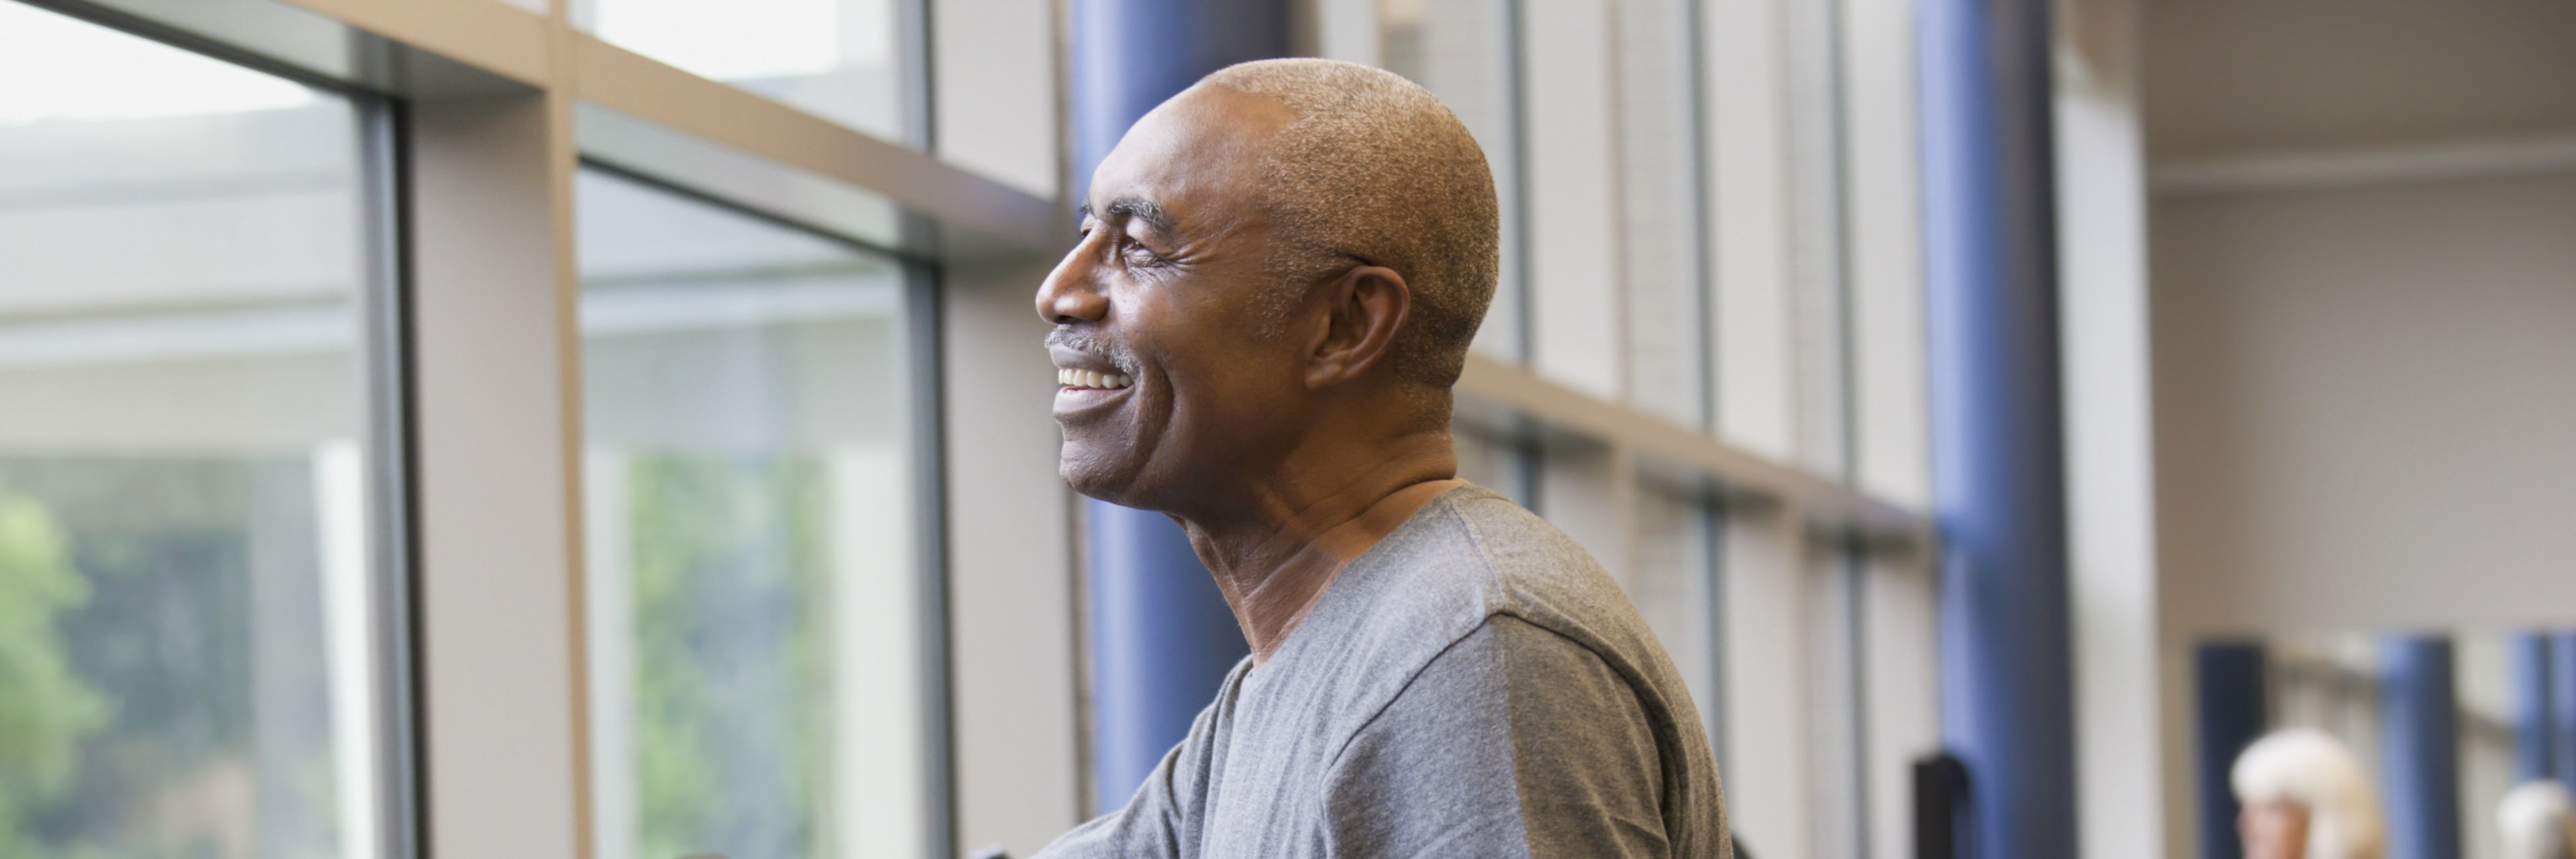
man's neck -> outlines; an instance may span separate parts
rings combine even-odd
[[[1343,567],[1393,532],[1438,495],[1464,482],[1454,478],[1455,461],[1444,433],[1381,448],[1391,452],[1357,467],[1347,460],[1328,472],[1290,467],[1280,468],[1272,479],[1252,481],[1251,503],[1233,515],[1181,518],[1198,555],[1210,569],[1251,646],[1256,665],[1273,655],[1318,601]],[[1341,476],[1336,482],[1318,484],[1310,477],[1323,472]]]

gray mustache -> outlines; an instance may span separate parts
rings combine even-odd
[[[1044,345],[1051,347],[1061,346],[1089,354],[1107,361],[1121,373],[1133,374],[1133,363],[1128,357],[1125,351],[1107,339],[1092,333],[1061,327],[1050,330],[1044,339]]]

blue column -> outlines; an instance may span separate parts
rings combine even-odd
[[[2550,636],[2542,633],[2523,633],[2511,636],[2509,642],[2514,739],[2513,754],[2515,782],[2551,778],[2557,761],[2552,713]]]
[[[1225,673],[1248,652],[1239,628],[1180,529],[1163,515],[1092,502],[1088,505],[1090,547],[1092,758],[1095,814],[1122,806],[1168,750],[1185,736],[1191,721],[1212,699]],[[1076,0],[1071,8],[1072,80],[1069,95],[1076,187],[1087,188],[1091,172],[1137,118],[1208,73],[1237,62],[1287,55],[1290,29],[1289,0]]]
[[[1234,63],[1285,56],[1290,52],[1291,4],[1288,0],[1075,0],[1070,11],[1072,90],[1069,94],[1077,189],[1087,187],[1090,174],[1132,124],[1157,105],[1210,73]]]
[[[2197,729],[2199,741],[2198,782],[2200,801],[2200,837],[2204,859],[2242,859],[2242,841],[2235,827],[2241,810],[2229,781],[2236,757],[2264,733],[2267,723],[2266,654],[2261,643],[2204,644],[2197,650],[2195,670]]]
[[[1986,858],[2073,856],[2076,842],[2059,373],[2050,175],[2049,28],[2044,0],[1925,0],[1918,15],[1927,303],[1935,508],[1945,552],[1941,597],[1941,713],[1944,738],[1966,763],[1975,790],[1975,843]]]
[[[2550,682],[2552,733],[2554,737],[2551,743],[2555,759],[2552,769],[2555,778],[2566,784],[2576,785],[2576,633],[2562,632],[2550,636]]]
[[[2457,761],[2457,725],[2452,643],[2446,637],[2393,635],[2379,643],[2383,674],[2384,780],[2382,789],[2389,818],[2390,859],[2459,859],[2461,843]]]
[[[1196,714],[1211,701],[1225,674],[1249,651],[1238,624],[1180,529],[1162,514],[1090,501],[1092,754],[1095,814],[1122,807],[1165,754],[1186,735]]]

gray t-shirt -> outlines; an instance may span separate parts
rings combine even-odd
[[[1215,699],[1124,808],[1069,832],[1037,855],[1049,859],[1096,857],[1726,857],[1728,849],[1721,793],[1707,740],[1686,689],[1638,612],[1596,562],[1563,533],[1490,490],[1464,486],[1444,493],[1344,569],[1275,655],[1256,669],[1248,658],[1230,673]]]

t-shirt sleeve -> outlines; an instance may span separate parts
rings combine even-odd
[[[1355,735],[1336,760],[1328,779],[1326,835],[1332,855],[1344,857],[1659,857],[1670,855],[1661,809],[1662,775],[1648,718],[1631,687],[1592,651],[1558,634],[1509,616],[1497,616],[1435,658],[1390,704]]]
[[[1182,742],[1168,752],[1125,806],[1078,826],[1039,851],[1032,859],[1182,859],[1189,854],[1182,848],[1197,823],[1189,810],[1197,808],[1204,792],[1215,707],[1211,706],[1200,713]]]

